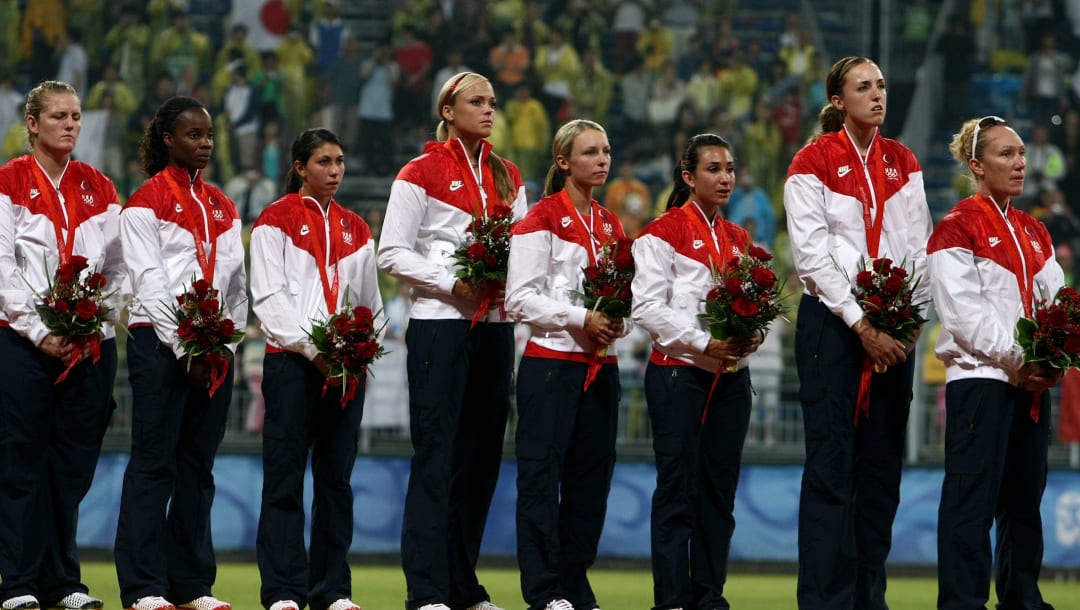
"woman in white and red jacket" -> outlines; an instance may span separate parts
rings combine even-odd
[[[71,158],[80,132],[81,105],[74,89],[66,83],[46,80],[28,92],[24,117],[32,151],[0,167],[0,369],[0,491],[0,604],[6,609],[31,610],[41,607],[102,608],[102,600],[90,597],[81,579],[76,544],[78,506],[90,487],[112,408],[112,389],[117,367],[114,322],[106,322],[100,330],[100,358],[95,362],[86,348],[73,353],[73,341],[48,329],[35,308],[49,291],[59,265],[84,256],[89,268],[83,275],[100,272],[106,276],[103,294],[113,293],[108,302],[118,317],[123,297],[123,263],[120,250],[118,194],[112,182],[97,169]]]
[[[376,276],[374,239],[365,220],[333,199],[345,173],[345,154],[339,138],[327,129],[316,128],[303,131],[292,144],[292,163],[284,196],[262,211],[250,234],[252,304],[268,343],[263,368],[263,392],[266,402],[263,436],[263,490],[256,549],[262,582],[261,601],[268,610],[298,610],[308,605],[314,610],[360,610],[351,599],[351,579],[347,559],[353,535],[353,497],[351,481],[364,402],[364,382],[355,389],[355,396],[344,403],[340,378],[328,379],[329,365],[313,344],[310,334],[313,321],[323,321],[347,307],[367,306],[374,315],[374,329],[382,329],[382,304]],[[310,454],[312,465],[313,493],[310,554],[304,547],[304,479]]]
[[[158,108],[142,139],[140,154],[149,180],[132,195],[120,215],[121,241],[134,297],[129,309],[130,336],[126,350],[133,396],[131,457],[125,473],[115,545],[115,560],[123,605],[134,610],[170,610],[175,599],[182,607],[203,610],[228,610],[229,605],[210,596],[217,569],[209,524],[214,493],[212,466],[224,432],[231,395],[233,369],[230,358],[222,384],[210,395],[210,365],[201,357],[189,358],[180,344],[177,321],[172,313],[177,298],[202,279],[217,289],[222,315],[238,328],[246,327],[248,308],[240,219],[235,206],[219,189],[204,182],[200,173],[210,161],[213,145],[213,125],[208,111],[193,97],[172,97]]]
[[[915,359],[908,357],[916,342],[904,343],[869,324],[853,291],[855,277],[867,260],[887,258],[906,267],[912,277],[925,278],[925,246],[932,226],[918,161],[905,145],[881,135],[887,104],[887,84],[878,66],[868,58],[851,56],[835,62],[826,79],[827,103],[819,114],[821,133],[795,155],[788,170],[784,198],[794,265],[803,286],[796,325],[795,352],[805,433],[806,456],[800,494],[798,603],[800,610],[885,607],[886,577],[885,564],[892,544],[892,525],[897,511]],[[924,278],[915,289],[913,303],[927,303],[930,289]],[[887,366],[885,373],[873,373],[874,364]]]
[[[513,360],[513,323],[503,319],[497,305],[474,327],[469,323],[489,293],[486,288],[457,278],[453,253],[463,242],[474,215],[486,215],[497,205],[510,206],[515,220],[527,211],[524,187],[516,165],[495,155],[488,141],[495,116],[495,96],[488,78],[468,71],[451,77],[441,88],[436,109],[441,119],[434,142],[428,142],[423,153],[403,167],[391,187],[378,252],[378,267],[412,286],[412,304],[406,340],[413,458],[405,506],[401,553],[408,589],[407,610],[430,606],[427,610],[451,608],[494,609],[475,572],[482,535],[498,475],[509,405]]]
[[[627,332],[630,325],[582,304],[583,269],[597,262],[605,248],[630,258],[629,243],[618,217],[593,199],[593,190],[604,185],[610,169],[611,154],[606,132],[598,123],[579,119],[563,125],[553,138],[554,163],[547,176],[543,197],[513,229],[506,287],[506,309],[511,318],[529,325],[532,334],[520,363],[516,383],[518,421],[516,426],[517,482],[517,552],[523,596],[531,610],[591,610],[598,606],[586,574],[596,557],[615,460],[615,445],[620,386],[616,356],[598,354]]]
[[[945,476],[939,509],[938,532],[939,609],[964,610],[986,607],[991,577],[995,578],[999,608],[1050,608],[1042,599],[1038,583],[1044,547],[1040,505],[1046,482],[1051,407],[1047,390],[1059,382],[1064,371],[1025,361],[1015,337],[1018,318],[1031,316],[1035,301],[1052,299],[1064,284],[1064,272],[1055,259],[1051,237],[1043,224],[1012,206],[1012,198],[1022,194],[1026,168],[1024,141],[1005,120],[992,116],[966,121],[949,146],[954,158],[967,166],[975,181],[976,195],[960,201],[936,227],[928,244],[929,281],[942,328],[934,351],[946,366]],[[997,521],[996,570],[992,568],[990,528]]]
[[[751,248],[751,238],[743,228],[724,219],[719,209],[727,204],[735,183],[735,160],[730,144],[718,135],[702,133],[691,138],[673,173],[673,187],[666,212],[648,225],[634,243],[633,320],[649,332],[655,343],[645,372],[645,390],[652,430],[658,483],[652,500],[651,549],[655,609],[727,607],[723,594],[734,522],[733,508],[751,407],[750,376],[746,358],[761,345],[761,336],[715,340],[698,314],[704,311],[704,299],[715,284],[712,273]],[[735,365],[734,372],[719,372]]]

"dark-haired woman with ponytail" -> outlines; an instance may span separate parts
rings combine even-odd
[[[891,529],[898,503],[905,434],[912,389],[914,359],[908,358],[918,338],[907,345],[868,324],[852,290],[857,273],[875,259],[888,258],[922,279],[913,298],[921,304],[929,300],[929,282],[925,280],[927,243],[932,224],[924,193],[921,168],[909,148],[879,134],[885,117],[887,89],[879,66],[865,57],[847,57],[834,64],[825,81],[828,100],[819,117],[822,132],[796,154],[789,168],[784,197],[794,264],[805,290],[798,311],[795,346],[805,432],[806,456],[800,497],[798,602],[800,609],[885,608],[885,562],[891,546]],[[857,409],[860,393],[868,410]]]
[[[312,321],[323,321],[346,307],[367,306],[375,315],[375,328],[382,328],[382,303],[377,284],[374,241],[366,221],[333,199],[346,172],[343,144],[333,132],[317,128],[303,131],[292,144],[292,165],[287,178],[287,194],[268,206],[255,222],[250,238],[252,306],[267,340],[262,387],[266,403],[263,437],[263,487],[256,551],[262,581],[261,603],[270,610],[360,610],[351,599],[351,577],[347,560],[353,533],[353,496],[351,481],[364,402],[364,385],[343,407],[340,378],[327,379],[329,366],[310,338]],[[310,455],[313,489],[310,554],[304,549],[304,479]]]
[[[436,109],[440,118],[435,141],[427,143],[423,153],[403,167],[391,186],[378,252],[378,267],[412,286],[412,302],[406,339],[412,445],[414,450],[404,512],[401,552],[408,590],[406,610],[496,609],[475,573],[482,536],[498,476],[510,400],[513,365],[513,324],[494,306],[475,326],[469,323],[490,294],[489,288],[457,278],[453,252],[462,245],[474,216],[488,216],[496,206],[509,206],[516,220],[526,213],[525,189],[517,166],[493,153],[489,138],[495,118],[496,98],[488,78],[465,71],[448,79],[440,89]]]
[[[654,341],[645,376],[645,389],[652,430],[658,483],[652,499],[651,534],[654,609],[729,607],[723,593],[734,523],[733,508],[751,407],[750,377],[746,358],[760,346],[761,336],[715,340],[698,314],[704,311],[704,300],[714,284],[712,272],[749,249],[752,240],[744,229],[724,219],[719,209],[727,204],[735,183],[735,160],[731,144],[716,134],[700,134],[691,138],[673,173],[673,187],[665,213],[648,225],[632,246],[637,271],[633,283],[633,321],[647,329]],[[720,369],[736,368],[717,377]]]
[[[531,610],[594,610],[598,603],[586,575],[597,554],[615,461],[615,442],[620,389],[618,363],[614,355],[603,357],[596,352],[629,332],[630,324],[584,306],[580,296],[585,268],[595,263],[603,248],[629,245],[618,217],[593,199],[593,190],[604,185],[610,169],[611,153],[605,130],[595,122],[579,119],[563,125],[553,137],[553,163],[547,177],[543,196],[513,229],[507,281],[506,310],[513,319],[528,324],[533,333],[518,367],[516,447],[518,469],[517,488],[517,552],[523,596]]]
[[[179,344],[178,325],[171,312],[178,297],[192,287],[195,280],[204,279],[218,292],[222,315],[238,328],[246,328],[248,308],[240,218],[234,204],[218,189],[202,180],[201,172],[210,161],[214,145],[213,124],[209,112],[193,97],[172,97],[159,106],[142,139],[140,153],[149,180],[132,195],[121,213],[120,233],[133,296],[129,311],[128,365],[133,398],[131,459],[125,472],[115,547],[116,568],[124,607],[136,610],[170,610],[177,607],[199,610],[229,610],[230,605],[210,595],[217,573],[209,519],[214,496],[213,462],[224,433],[231,396],[233,369],[230,361],[220,387],[210,394],[210,365],[199,357],[189,359]]]

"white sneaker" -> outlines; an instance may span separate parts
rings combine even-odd
[[[503,610],[489,601],[482,601],[469,607],[465,610]]]
[[[269,610],[300,610],[299,606],[296,601],[290,600],[281,600],[272,604],[269,608]]]
[[[175,606],[164,598],[159,596],[149,596],[140,598],[127,610],[175,610]]]
[[[183,608],[193,610],[231,610],[231,605],[227,603],[210,596],[202,596],[186,603],[180,604],[178,608]]]
[[[556,599],[551,601],[545,606],[545,610],[574,610],[573,606],[568,600],[562,599]]]
[[[3,610],[40,610],[40,605],[36,597],[29,595],[22,595],[5,600],[0,606]]]
[[[72,610],[95,610],[103,608],[103,601],[81,592],[74,592],[64,597],[56,606],[57,608]]]
[[[342,598],[332,603],[326,610],[363,610],[351,600],[347,598]]]
[[[416,609],[418,610],[450,610],[449,606],[440,603],[438,604],[427,604]]]

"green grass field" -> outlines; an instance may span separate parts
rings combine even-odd
[[[734,573],[730,576],[726,595],[733,608],[744,610],[790,610],[795,608],[795,576]],[[645,570],[596,569],[589,575],[603,610],[646,610],[652,606],[652,576]],[[395,566],[365,566],[353,567],[354,600],[366,610],[400,610],[404,608],[405,586],[401,569]],[[252,563],[221,563],[214,595],[232,603],[235,610],[260,610],[258,568]],[[889,582],[888,601],[892,610],[927,610],[935,607],[936,581],[930,578],[892,577]],[[481,570],[481,579],[495,603],[508,610],[520,610],[526,607],[521,598],[517,570],[499,568]],[[120,608],[114,566],[107,562],[84,562],[84,578],[92,593],[106,600],[106,610]],[[1043,596],[1059,610],[1080,607],[1080,581],[1043,579]]]

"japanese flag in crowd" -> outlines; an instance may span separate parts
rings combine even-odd
[[[233,0],[230,18],[232,24],[243,23],[248,27],[248,41],[259,51],[275,50],[286,34],[291,21],[291,17],[285,6],[284,0]]]

